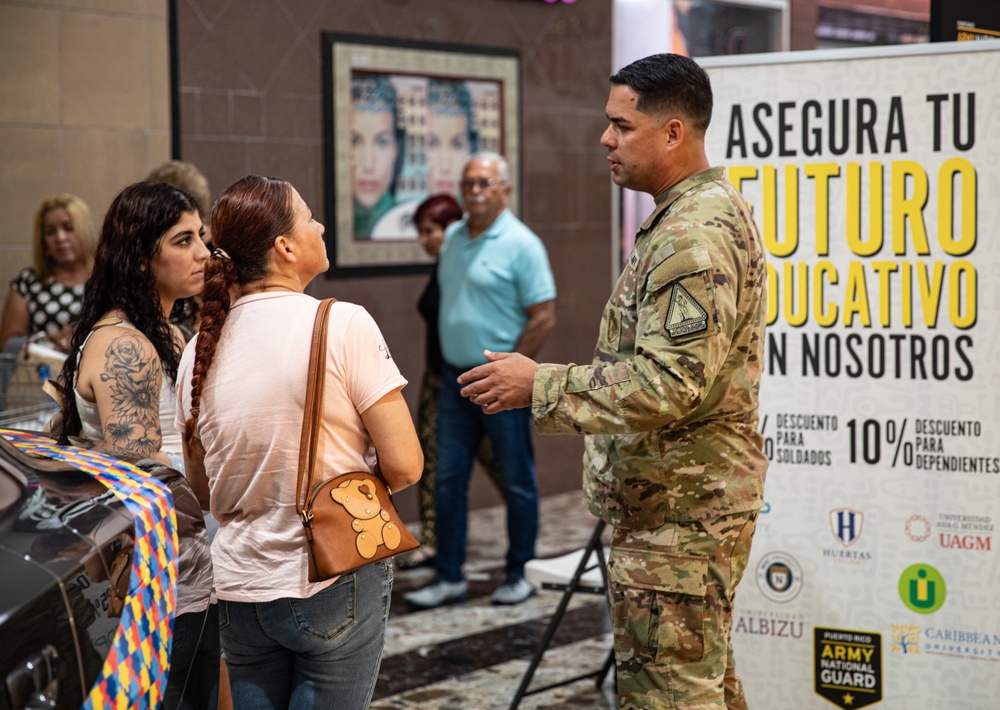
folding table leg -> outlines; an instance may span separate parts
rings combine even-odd
[[[594,566],[590,561],[591,555],[596,552],[598,565],[606,585],[606,563],[601,538],[605,524],[604,520],[599,520],[584,552],[580,562],[571,580],[565,585],[563,596],[544,633],[537,651],[524,675],[508,710],[516,710],[524,697],[549,688],[556,687],[584,678],[595,676],[599,673],[598,688],[602,684],[613,660],[613,654],[600,670],[558,683],[553,684],[529,692],[528,688],[545,652],[561,621],[572,596],[578,590],[582,576]]]

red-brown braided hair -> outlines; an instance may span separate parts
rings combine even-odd
[[[213,242],[217,248],[207,265],[202,300],[201,323],[197,339],[191,386],[191,412],[185,426],[184,437],[185,445],[190,449],[199,416],[203,386],[212,366],[219,339],[230,310],[234,287],[266,280],[271,267],[270,252],[277,237],[291,232],[294,222],[292,206],[292,186],[288,182],[275,178],[250,175],[239,180],[222,193],[214,207],[211,220]]]

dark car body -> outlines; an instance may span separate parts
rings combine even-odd
[[[132,517],[116,496],[99,481],[63,462],[26,455],[0,436],[0,685],[0,710],[27,708],[80,708],[100,673],[117,631],[122,604],[127,593],[134,537]]]

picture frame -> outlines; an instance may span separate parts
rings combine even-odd
[[[324,120],[324,174],[327,248],[331,266],[326,276],[334,278],[428,272],[434,262],[420,247],[412,214],[421,201],[430,195],[448,191],[459,199],[459,183],[464,162],[475,151],[493,151],[506,157],[514,186],[520,185],[520,114],[519,55],[514,49],[446,44],[328,32],[322,33]],[[517,190],[511,196],[511,209],[516,209]]]

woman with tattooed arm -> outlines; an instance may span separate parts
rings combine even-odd
[[[61,375],[65,390],[64,431],[92,441],[95,449],[132,461],[150,456],[182,470],[181,439],[174,422],[176,372],[184,342],[180,330],[168,321],[174,301],[201,293],[205,264],[209,254],[200,237],[204,230],[195,198],[169,184],[138,183],[125,188],[112,203],[105,218],[91,275],[85,286],[84,297],[70,355]]]
[[[177,366],[185,343],[181,331],[168,320],[175,301],[201,293],[208,252],[201,238],[204,230],[195,198],[170,184],[137,183],[124,189],[113,201],[105,218],[90,278],[86,282],[81,310],[61,379],[65,393],[62,434],[89,440],[93,448],[132,462],[153,458],[183,472],[182,443],[175,422]],[[218,609],[212,598],[212,569],[205,527],[195,503],[196,519],[180,540],[180,564],[170,672],[163,702],[164,709],[215,710],[219,684]]]

